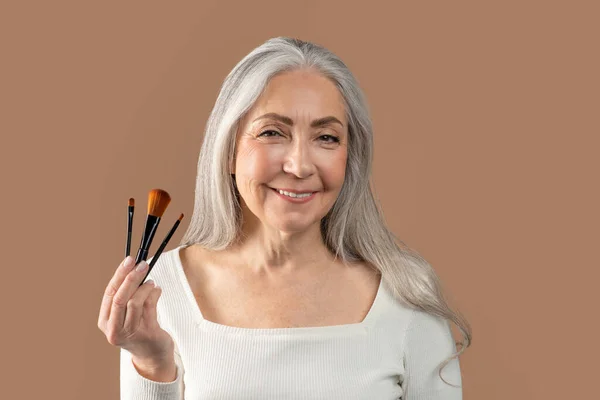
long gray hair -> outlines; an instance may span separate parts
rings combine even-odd
[[[239,195],[231,169],[235,155],[235,143],[240,121],[262,93],[271,78],[281,72],[304,68],[311,68],[329,78],[338,88],[344,100],[348,122],[348,155],[344,183],[334,206],[321,221],[321,231],[325,244],[332,253],[346,262],[360,261],[378,269],[396,299],[407,306],[455,322],[464,337],[460,350],[443,361],[438,373],[442,381],[441,370],[452,359],[459,356],[471,343],[471,329],[467,320],[448,306],[443,294],[441,283],[432,266],[415,251],[394,236],[385,224],[370,187],[373,147],[373,132],[368,107],[362,91],[349,69],[335,54],[316,44],[286,37],[277,37],[267,41],[245,56],[226,77],[207,123],[198,161],[194,208],[190,223],[180,243],[184,246],[195,244],[213,250],[222,250],[241,238],[242,214]]]

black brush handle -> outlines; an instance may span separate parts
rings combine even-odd
[[[135,264],[136,266],[140,261],[148,259],[147,258],[150,246],[157,229],[160,222],[160,217],[148,214],[146,220],[145,229],[142,237],[141,244],[136,257]]]
[[[134,206],[128,206],[128,216],[127,235],[126,248],[125,257],[126,257],[130,255],[131,248],[132,226],[133,224]]]
[[[137,267],[137,264],[143,260],[146,260],[148,256],[149,251],[146,249],[141,248],[137,250],[139,251],[138,252],[136,256],[135,264]]]
[[[173,226],[157,250],[151,261],[147,272],[144,278],[139,285],[140,287],[144,282],[147,277],[160,256],[179,225],[181,221],[178,219]]]
[[[149,265],[149,272],[154,265],[155,264],[170,240],[180,223],[180,220],[177,220],[174,224],[174,225],[165,238],[158,249],[155,255],[152,259]]]

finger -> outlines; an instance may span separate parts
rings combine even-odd
[[[110,315],[113,298],[127,275],[131,270],[133,266],[134,260],[131,256],[127,256],[117,268],[115,273],[109,282],[106,288],[102,299],[98,321],[98,326],[104,330]]]
[[[108,324],[112,325],[112,328],[119,330],[123,327],[125,316],[128,301],[133,295],[138,288],[141,281],[143,280],[148,269],[148,265],[146,261],[142,261],[137,265],[145,267],[138,271],[137,267],[133,269],[128,273],[123,282],[112,299],[111,309]]]
[[[138,330],[144,311],[145,305],[155,286],[153,281],[149,280],[139,287],[129,301],[127,302],[126,311],[123,327],[123,335],[128,336],[134,333]]]
[[[157,304],[160,297],[162,293],[162,288],[158,287],[154,288],[146,302],[144,304],[143,316],[148,322],[148,326],[154,326],[158,324],[157,317]]]

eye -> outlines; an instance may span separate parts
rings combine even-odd
[[[326,140],[321,140],[327,143],[338,143],[341,141],[338,137],[333,135],[325,134],[326,135],[321,135],[320,138],[326,138]],[[263,136],[268,133],[272,133],[275,135],[265,135],[268,137],[272,137],[276,135],[282,136],[280,135],[283,135],[279,132],[275,130],[266,130],[262,132],[257,136],[259,137]]]
[[[259,137],[263,136],[266,132],[267,133],[271,132],[276,134],[281,135],[278,131],[272,130],[267,130],[262,132],[257,136]],[[273,135],[269,135],[267,136],[271,136]]]
[[[332,143],[338,143],[340,141],[338,137],[331,135],[325,134],[327,135],[323,135],[319,137],[321,138],[325,138],[324,137],[332,139],[330,140],[332,141],[327,141],[325,142]]]

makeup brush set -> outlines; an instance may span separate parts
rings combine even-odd
[[[170,195],[165,191],[161,189],[154,189],[150,191],[148,198],[148,207],[145,227],[141,241],[140,247],[136,256],[135,265],[142,261],[147,260],[150,247],[162,216],[171,201]],[[146,275],[139,285],[142,285],[168,243],[183,218],[184,214],[182,213],[174,224],[157,250],[150,263]],[[130,197],[128,205],[128,219],[127,230],[126,257],[130,255],[133,218],[135,203],[134,199]]]

